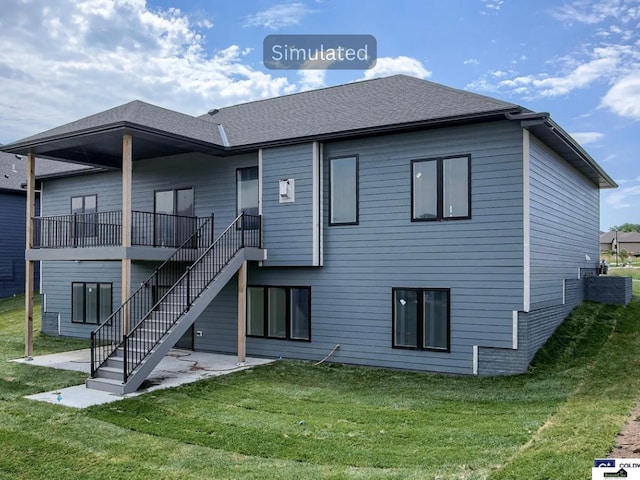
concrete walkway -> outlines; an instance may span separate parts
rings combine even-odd
[[[76,408],[85,408],[93,405],[104,404],[139,395],[156,390],[169,388],[207,378],[226,374],[273,362],[275,360],[267,359],[247,358],[243,365],[238,365],[236,356],[198,352],[187,350],[173,349],[160,363],[154,370],[138,391],[130,394],[122,395],[114,394],[85,388],[84,384],[52,391],[30,395],[24,398]],[[23,359],[13,360],[17,362],[35,366],[39,366],[90,373],[90,349],[80,350],[40,356],[30,361]]]

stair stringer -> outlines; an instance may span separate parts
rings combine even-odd
[[[123,394],[135,392],[157,366],[164,357],[186,332],[233,277],[240,268],[245,260],[263,261],[266,257],[266,250],[255,248],[243,248],[236,253],[227,264],[216,276],[214,280],[191,305],[190,309],[179,318],[176,323],[163,337],[142,362],[129,376],[126,383],[123,382],[119,385],[115,385],[111,382],[102,382],[100,377],[86,379],[86,387],[90,388]]]

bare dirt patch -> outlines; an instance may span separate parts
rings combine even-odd
[[[610,458],[640,458],[640,399],[632,411],[632,412],[626,424],[618,435],[616,445],[609,455]]]

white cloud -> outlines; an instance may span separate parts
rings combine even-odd
[[[613,191],[607,191],[604,195],[604,200],[607,205],[613,208],[618,209],[633,207],[636,208],[640,202],[640,185],[636,185],[634,186],[619,188]]]
[[[504,3],[504,0],[482,0],[486,9],[490,11],[499,11]]]
[[[135,99],[139,99],[190,114],[200,114],[212,108],[255,99],[267,98],[296,91],[298,86],[281,77],[254,69],[248,60],[251,50],[237,45],[226,45],[215,51],[206,51],[204,39],[211,22],[199,18],[195,23],[178,9],[149,9],[144,0],[88,0],[81,3],[70,0],[33,0],[29,3],[13,2],[4,6],[0,22],[0,77],[2,81],[2,94],[0,98],[0,142],[5,143]]]
[[[373,68],[365,71],[363,79],[369,79],[388,76],[396,74],[404,74],[424,79],[431,76],[431,72],[425,69],[421,62],[414,58],[403,56],[396,57],[382,57],[377,59],[376,66]]]
[[[543,72],[534,74],[518,75],[514,71],[506,72],[499,70],[490,71],[482,77],[468,84],[468,89],[492,92],[506,92],[522,96],[527,99],[531,99],[543,97],[554,97],[566,95],[578,89],[587,88],[599,83],[608,83],[623,75],[634,65],[639,65],[640,55],[633,46],[619,44],[593,47],[583,58],[566,56],[546,63],[558,66],[559,71],[555,73]],[[633,85],[623,83],[620,88],[626,93],[633,89]],[[612,95],[612,101],[616,98],[615,91]],[[633,111],[635,107],[628,107]]]
[[[250,15],[246,17],[244,25],[248,27],[261,26],[273,30],[295,26],[300,24],[301,20],[306,16],[315,12],[301,3],[281,3],[273,6],[267,9]]]
[[[466,65],[472,64],[473,65],[477,65],[479,64],[479,60],[475,58],[470,58],[463,61],[463,64]]]
[[[325,85],[326,70],[312,69],[303,69],[298,72],[298,74],[301,79],[300,86],[300,90],[309,90],[324,87]]]
[[[637,3],[617,0],[579,0],[564,4],[551,10],[552,15],[557,19],[565,22],[571,24],[575,22],[592,25],[600,23],[611,18],[616,19],[624,23],[628,23],[640,18],[640,9]]]
[[[575,132],[570,134],[577,142],[583,145],[596,142],[603,138],[604,134],[597,132]]]
[[[576,89],[583,88],[611,74],[619,64],[623,52],[614,47],[596,47],[592,53],[590,60],[579,64],[566,74],[552,76],[547,74],[527,75],[501,81],[499,85],[511,89],[524,87],[523,91],[532,96],[557,96],[564,95]]]
[[[624,117],[628,117],[636,120],[640,120],[640,71],[637,71],[617,81],[606,94],[602,99],[601,106],[605,107],[617,114]]]

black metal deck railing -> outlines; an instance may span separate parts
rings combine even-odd
[[[249,247],[261,248],[261,217],[242,214],[214,241],[202,249],[203,244],[197,232],[194,237],[186,240],[176,254],[159,267],[154,273],[123,305],[91,334],[91,376],[94,377],[97,370],[117,348],[122,347],[124,359],[123,382],[126,382],[131,373],[136,369],[194,302],[213,281],[221,271],[242,248]],[[197,240],[200,254],[197,258],[181,253],[190,250],[186,245]],[[200,230],[208,226],[204,224]]]
[[[34,235],[33,248],[72,248],[118,246],[122,244],[122,211],[107,211],[109,212],[81,213],[66,215],[33,217],[33,229]],[[131,244],[137,246],[168,247],[175,248],[179,246],[195,232],[206,219],[188,216],[181,216],[157,213],[137,211],[131,211]]]

